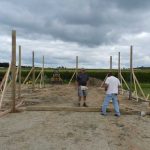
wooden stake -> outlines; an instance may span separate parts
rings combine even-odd
[[[38,80],[42,73],[42,71],[40,71],[40,72],[35,80],[35,85],[37,81]]]
[[[129,96],[129,100],[133,99],[132,98],[132,90],[133,76],[133,46],[130,46],[130,87]]]
[[[9,70],[9,67],[8,69],[6,72],[0,85],[0,90],[3,91],[2,88],[5,82],[8,70]]]
[[[146,101],[146,99],[147,99],[141,87],[139,82],[136,77],[134,71],[133,73],[133,77],[135,80],[141,92],[141,93]]]
[[[18,98],[20,101],[21,97],[21,46],[19,46],[19,66],[18,64],[19,70],[19,81],[18,94]]]
[[[0,109],[2,107],[2,103],[4,96],[4,95],[6,91],[7,84],[10,72],[11,68],[11,66],[10,64],[6,75],[6,79],[4,83],[4,87],[2,93],[0,101]]]
[[[128,90],[130,89],[127,83],[121,73],[120,75],[121,77],[126,86]]]
[[[33,70],[33,68],[31,68],[31,69],[24,81],[23,84],[24,85],[28,79],[31,74]]]
[[[135,93],[137,101],[138,103],[138,98],[137,87],[135,78],[133,76],[134,85]],[[131,71],[134,72],[134,71],[135,70]]]
[[[15,112],[15,108],[16,98],[16,32],[14,29],[12,32],[12,70],[11,68],[12,76],[12,112]]]
[[[70,85],[72,80],[73,80],[73,78],[76,74],[76,69],[70,80],[68,86]]]
[[[32,69],[33,67],[32,76],[32,89],[34,92],[35,86],[35,71],[34,58],[34,52],[33,50],[32,57]]]
[[[148,100],[150,95],[148,93],[146,100]]]

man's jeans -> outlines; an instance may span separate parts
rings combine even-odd
[[[117,94],[106,94],[105,99],[102,106],[102,112],[105,116],[106,112],[106,110],[109,104],[110,100],[112,100],[114,106],[115,112],[115,114],[120,115],[119,106],[118,101]]]

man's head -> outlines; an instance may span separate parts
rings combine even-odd
[[[83,68],[81,68],[80,71],[82,74],[85,73],[85,69]]]
[[[109,72],[108,74],[108,78],[109,77],[113,75],[112,72]]]

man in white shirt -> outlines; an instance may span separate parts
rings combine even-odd
[[[102,106],[102,110],[101,114],[104,115],[106,115],[106,110],[109,104],[110,100],[112,100],[114,106],[115,112],[115,116],[118,116],[119,118],[120,114],[118,101],[118,97],[117,97],[119,90],[119,86],[121,85],[119,79],[112,75],[112,73],[110,73],[109,72],[108,77],[105,82],[105,87],[106,95]]]

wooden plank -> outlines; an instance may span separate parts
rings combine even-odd
[[[10,72],[11,68],[11,66],[10,64],[6,75],[6,79],[4,85],[4,86],[1,97],[0,102],[0,109],[2,107],[2,103],[4,96],[4,95],[6,91],[7,84]]]
[[[31,111],[68,111],[83,112],[96,112],[100,111],[100,108],[90,107],[58,107],[44,106],[28,106],[26,109],[26,110]]]
[[[120,75],[121,77],[126,86],[128,90],[130,89],[127,83],[121,73]]]
[[[37,81],[38,80],[42,73],[42,71],[40,71],[40,72],[35,80],[35,85]]]
[[[138,98],[137,87],[135,79],[135,77],[133,75],[134,86],[136,97],[138,103]],[[134,73],[134,70],[133,71]]]
[[[31,74],[33,70],[33,68],[32,68],[25,79],[23,83],[23,86],[25,84]]]
[[[8,68],[4,76],[0,85],[0,90],[3,91],[2,88],[4,85],[6,79],[7,73],[9,69],[10,68]]]
[[[144,92],[143,91],[137,78],[136,77],[134,71],[133,73],[133,77],[134,77],[137,84],[145,100],[147,99]]]
[[[2,112],[0,112],[0,117],[4,117],[3,116],[8,114],[8,113],[12,112],[12,109],[7,109],[9,110],[6,110]],[[18,109],[23,103],[23,101],[20,102],[20,103],[15,106],[15,109]]]
[[[25,110],[30,111],[59,111],[74,112],[100,112],[100,108],[98,107],[64,107],[60,106],[62,107],[55,106],[57,107],[52,106],[54,107],[50,106],[29,106],[25,108],[27,109]],[[121,114],[129,115],[133,114],[134,115],[140,114],[140,111],[133,110],[129,109],[120,109]],[[114,112],[114,109],[113,108],[109,108],[108,107],[107,112]]]
[[[70,80],[68,84],[68,87],[70,85],[76,73],[76,69]]]

